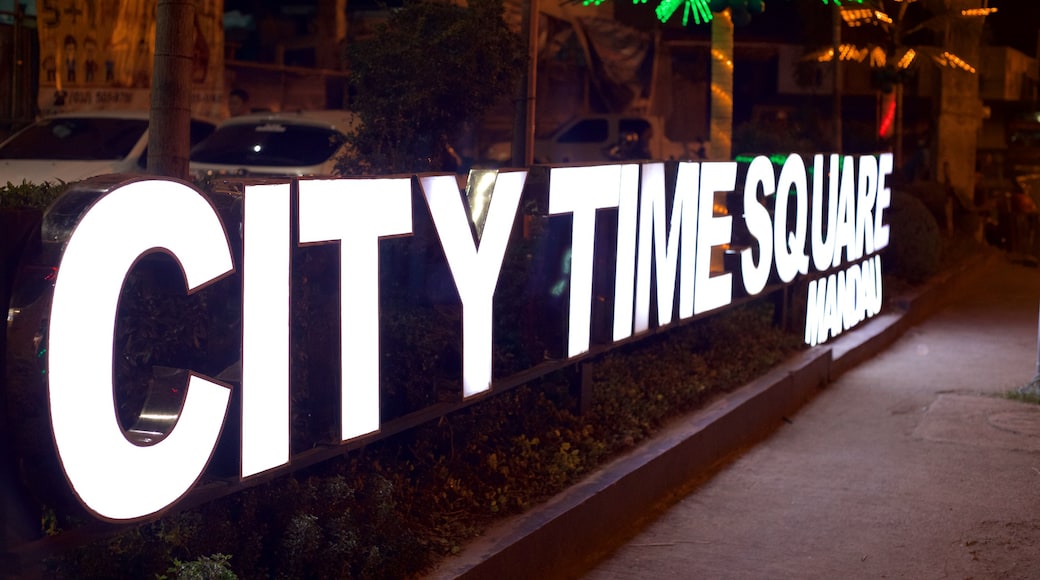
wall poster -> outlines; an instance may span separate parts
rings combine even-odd
[[[40,0],[37,6],[40,49],[40,72],[39,109],[44,115],[87,110],[149,110],[156,23],[156,3],[152,0]],[[222,0],[196,0],[196,12],[194,20],[193,91],[193,113],[196,117],[216,121],[224,117]]]

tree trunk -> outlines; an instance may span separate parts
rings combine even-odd
[[[191,99],[195,6],[194,0],[158,0],[156,15],[156,36],[153,75],[151,87],[151,104],[147,167],[148,174],[188,179],[189,173]]]
[[[733,39],[734,27],[729,10],[716,14],[712,21],[711,27],[711,96],[709,159],[718,161],[730,160],[732,156],[733,92]]]

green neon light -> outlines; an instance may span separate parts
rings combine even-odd
[[[708,4],[708,0],[687,0],[684,6],[683,26],[688,24],[689,17],[692,11],[696,24],[706,23],[711,21],[713,16]]]
[[[683,2],[683,0],[663,0],[657,7],[655,10],[657,17],[662,23],[667,22]]]
[[[661,23],[666,23],[677,11],[681,5],[684,9],[683,16],[683,25],[687,26],[692,13],[695,24],[707,23],[711,21],[713,17],[712,13],[709,7],[709,0],[662,0],[655,10],[655,14]],[[645,4],[647,0],[633,0],[633,4]],[[586,0],[586,2],[596,2],[596,0]]]
[[[776,165],[783,165],[789,156],[785,154],[772,154],[767,156],[772,163]],[[758,155],[736,155],[734,161],[742,163],[750,163]]]
[[[834,5],[839,6],[839,8],[842,4],[842,0],[822,0],[823,4],[828,4],[832,1],[833,1]],[[854,1],[857,3],[862,4],[864,0],[846,0],[849,1]]]

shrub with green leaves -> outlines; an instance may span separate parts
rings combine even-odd
[[[501,0],[474,0],[464,7],[434,0],[418,0],[390,13],[390,18],[369,37],[350,46],[351,81],[356,91],[350,106],[362,123],[351,139],[356,155],[342,160],[338,169],[347,174],[370,174],[416,172],[445,169],[440,157],[445,145],[469,122],[475,122],[490,107],[512,94],[525,62],[523,45],[517,35],[510,31],[502,17],[503,7]]]
[[[230,568],[230,556],[223,554],[214,554],[209,556],[203,556],[191,561],[183,562],[175,559],[173,565],[168,571],[172,576],[160,578],[172,580],[237,580],[237,576]]]
[[[67,184],[63,182],[55,184],[49,183],[35,184],[24,181],[20,184],[9,182],[0,187],[0,208],[33,209],[44,209],[67,189]]]
[[[52,572],[69,577],[115,577],[129,570],[143,578],[175,561],[212,553],[234,555],[234,560],[223,560],[238,576],[252,578],[397,578],[417,576],[439,558],[456,552],[499,518],[523,511],[565,489],[618,453],[646,439],[673,418],[771,368],[802,346],[798,337],[772,326],[773,304],[764,302],[727,311],[609,353],[589,367],[595,395],[589,414],[578,414],[575,386],[580,379],[571,367],[346,455],[187,511],[170,515],[108,541],[98,542],[53,562]]]
[[[890,246],[884,252],[884,262],[886,271],[913,284],[921,283],[938,272],[942,253],[942,239],[939,227],[932,213],[921,200],[914,196],[897,190],[893,191],[891,204],[886,214],[891,234]]]

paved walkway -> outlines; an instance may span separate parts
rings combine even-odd
[[[996,396],[1029,382],[1036,368],[1040,269],[996,259],[948,306],[903,336],[889,349],[838,378],[775,433],[734,460],[585,576],[589,580],[648,578],[687,579],[831,579],[854,578],[953,579],[1040,579],[1040,406],[1014,402]]]

